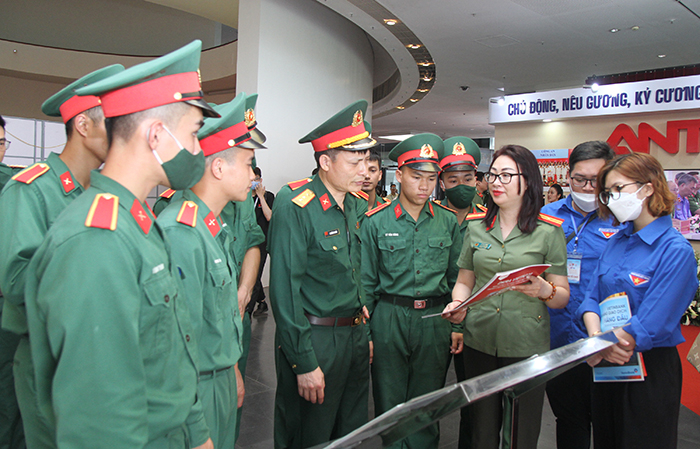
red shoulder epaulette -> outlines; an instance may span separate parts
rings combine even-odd
[[[369,199],[369,195],[366,192],[362,191],[358,191],[360,192],[350,192],[352,195],[358,198],[363,199],[366,201],[370,200]]]
[[[475,207],[484,212],[487,212],[487,207],[481,204],[476,204]]]
[[[538,217],[539,220],[555,226],[559,227],[563,224],[564,220],[557,217],[541,213],[540,213]]]
[[[176,191],[172,189],[167,189],[166,191],[162,192],[159,196],[163,198],[169,199],[173,196]]]
[[[84,226],[104,229],[108,229],[112,231],[116,229],[117,225],[119,198],[115,195],[104,193],[97,194],[90,208]]]
[[[305,189],[305,190],[291,200],[293,203],[302,208],[306,207],[307,204],[315,197],[315,193],[309,189]]]
[[[439,206],[453,213],[457,214],[457,211],[446,206],[437,201],[434,201],[432,202]]]
[[[387,202],[374,208],[371,210],[365,213],[366,216],[369,217],[381,210],[385,209],[386,208],[392,204],[389,202]]]
[[[478,213],[474,213],[468,214],[465,218],[465,220],[484,219],[487,213],[481,212]]]
[[[198,205],[191,201],[185,201],[182,205],[180,210],[176,219],[177,222],[187,225],[191,227],[195,227],[197,219]]]
[[[26,184],[30,184],[36,179],[44,174],[49,171],[50,167],[44,163],[37,163],[18,173],[12,177],[12,179]]]
[[[308,183],[313,179],[310,178],[303,178],[305,179],[298,180],[287,184],[293,191],[304,185]]]

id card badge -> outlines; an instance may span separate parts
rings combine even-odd
[[[576,284],[580,283],[581,274],[581,270],[582,254],[575,250],[572,252],[567,252],[567,272],[568,282],[571,283]]]

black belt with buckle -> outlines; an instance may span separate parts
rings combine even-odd
[[[418,299],[410,297],[389,295],[381,295],[380,300],[397,305],[414,309],[425,309],[435,307],[440,305],[444,305],[446,300],[451,294],[449,293],[439,297],[431,297],[422,299]]]
[[[350,317],[317,317],[309,314],[305,314],[311,325],[337,327],[349,326],[354,327],[362,324],[362,312],[358,311],[354,316]]]
[[[212,376],[215,374],[217,374],[228,370],[232,368],[232,366],[229,366],[227,367],[215,370],[205,371],[199,373],[199,376]]]

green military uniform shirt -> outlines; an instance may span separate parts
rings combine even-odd
[[[274,204],[268,237],[268,249],[271,258],[270,287],[271,303],[275,313],[278,340],[295,373],[300,374],[312,371],[319,366],[310,338],[311,328],[306,313],[319,317],[352,317],[363,305],[360,281],[360,239],[358,233],[359,222],[354,200],[347,201],[352,195],[346,193],[343,211],[337,204],[319,177],[315,176],[310,182],[292,191],[288,185],[282,188]]]
[[[24,300],[26,269],[34,253],[43,240],[48,230],[64,208],[83,192],[83,188],[57,154],[51,153],[44,163],[36,164],[26,169],[21,178],[30,183],[14,180],[8,182],[0,197],[0,235],[4,236],[0,240],[0,283],[6,303],[2,315],[2,327],[20,335],[27,333],[27,327]]]
[[[400,202],[396,201],[371,215],[363,224],[362,281],[368,307],[372,310],[382,294],[409,297],[419,299],[445,296],[445,304],[451,301],[449,294],[457,278],[458,268],[456,263],[460,253],[462,241],[455,214],[432,202],[426,202],[417,221],[402,208]]]
[[[547,272],[558,275],[567,276],[566,263],[567,258],[565,237],[561,228],[540,220],[532,233],[524,234],[516,226],[504,241],[502,237],[498,217],[488,230],[481,218],[469,219],[458,266],[475,272],[476,279],[473,291],[477,291],[497,272],[508,271],[535,264],[552,264]],[[548,309],[543,301],[515,291],[506,291],[470,307],[464,322],[464,344],[483,353],[500,357],[524,357],[548,351],[550,334]]]
[[[123,186],[95,171],[91,177],[91,187],[70,205],[49,231],[27,269],[26,303],[39,406],[48,418],[54,412],[58,447],[90,447],[96,444],[114,449],[144,447],[150,442],[168,437],[188,424],[191,446],[202,445],[209,436],[200,403],[196,401],[197,371],[196,344],[177,269],[171,262],[169,244],[147,207]]]
[[[236,300],[237,284],[229,250],[230,239],[228,231],[211,212],[204,202],[190,190],[186,190],[180,198],[172,202],[159,216],[157,221],[171,242],[173,263],[182,271],[184,292],[199,349],[199,371],[203,372],[223,369],[235,365],[241,354],[242,329],[241,318]],[[181,222],[177,221],[185,202],[184,210],[196,209],[190,226],[186,211]]]
[[[0,162],[0,191],[2,191],[3,187],[7,184],[12,177],[13,176],[23,170],[25,168],[13,167],[9,166],[4,163]]]
[[[477,195],[475,195],[471,205],[467,214],[486,212],[485,206],[480,202],[477,201],[477,198],[481,198]],[[465,218],[459,225],[462,238],[464,237],[468,223],[465,216]],[[440,203],[447,207],[456,211],[455,207],[449,203],[448,199],[446,198]]]
[[[229,228],[229,233],[231,236],[231,253],[233,258],[232,262],[236,270],[236,278],[238,279],[245,254],[248,249],[259,245],[265,241],[265,236],[257,222],[254,209],[254,204],[250,191],[247,198],[244,202],[230,202],[225,206],[220,215],[221,219]]]

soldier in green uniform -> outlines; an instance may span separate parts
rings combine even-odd
[[[364,117],[368,102],[361,100],[346,107],[299,141],[312,143],[319,171],[313,178],[291,183],[281,189],[274,204],[268,237],[268,249],[271,258],[270,287],[271,304],[276,322],[276,357],[277,387],[275,405],[275,448],[309,447],[343,436],[366,422],[368,417],[369,345],[363,317],[368,318],[364,304],[360,280],[360,246],[358,213],[349,193],[360,191],[366,170],[367,149],[377,143],[369,137]]]
[[[54,424],[57,447],[162,448],[213,447],[197,392],[197,345],[180,279],[183,275],[172,262],[170,245],[145,202],[148,193],[158,184],[181,190],[193,186],[202,176],[205,162],[197,138],[203,115],[219,116],[203,99],[198,71],[202,41],[194,41],[183,48],[77,90],[77,95],[98,95],[105,115],[110,148],[102,171],[91,173],[90,187],[62,212],[37,250],[27,270],[26,307],[36,379],[36,391],[40,411]]]
[[[205,158],[205,173],[201,180],[189,190],[185,190],[181,198],[173,202],[159,215],[158,220],[172,244],[174,262],[182,272],[184,290],[199,348],[199,370],[198,397],[202,404],[207,425],[215,447],[233,447],[236,439],[236,413],[243,401],[243,380],[238,368],[238,363],[242,350],[242,323],[237,300],[236,270],[230,252],[231,237],[229,226],[224,226],[219,217],[224,206],[232,201],[242,201],[247,197],[254,174],[251,169],[254,151],[238,146],[252,139],[244,121],[245,94],[240,93],[232,102],[215,107],[221,118],[207,119],[198,136]]]
[[[0,448],[7,449],[24,449],[25,441],[21,416],[15,393],[13,370],[13,360],[20,337],[14,333],[0,329]],[[6,151],[11,144],[6,138],[5,128],[6,124],[4,119],[0,115],[0,192],[13,175],[18,174],[21,169],[8,166],[2,162]],[[0,322],[1,318],[4,299],[0,290]]]
[[[569,298],[566,265],[566,243],[561,226],[562,220],[539,213],[542,206],[542,183],[536,159],[530,151],[521,146],[507,145],[496,152],[489,171],[484,178],[488,183],[491,194],[487,212],[468,215],[462,251],[458,263],[460,270],[452,295],[453,300],[444,311],[444,316],[455,324],[464,321],[464,356],[466,378],[471,378],[548,351],[550,334],[548,308],[564,308]],[[502,406],[503,394],[486,398],[467,407],[467,412],[470,441],[464,447],[475,449],[498,449],[503,418],[509,409]],[[529,283],[520,285],[458,312],[449,312],[486,283],[497,272],[508,271],[530,265],[547,263],[552,265],[542,277],[531,277]],[[518,437],[517,448],[536,449],[539,434],[545,386],[541,385],[519,398]],[[510,428],[503,428],[504,447],[509,447]]]
[[[398,200],[369,211],[362,230],[362,282],[368,306],[372,313],[371,330],[374,353],[372,365],[373,392],[376,415],[380,414],[403,402],[443,387],[452,353],[462,352],[462,330],[438,318],[422,319],[423,315],[440,312],[450,300],[450,293],[457,276],[458,268],[456,264],[461,248],[461,237],[454,212],[428,199],[435,188],[440,167],[438,163],[444,142],[434,134],[419,134],[405,140],[393,148],[389,157],[398,162],[397,181],[402,185]],[[439,426],[434,424],[391,446],[413,448],[437,448],[439,440]]]
[[[373,209],[387,202],[377,194],[377,187],[379,182],[382,178],[381,157],[378,153],[371,151],[367,163],[367,174],[363,183],[362,191],[366,196],[367,205],[368,211]]]
[[[467,223],[465,219],[468,214],[486,211],[486,207],[482,205],[481,198],[477,194],[477,182],[476,171],[481,160],[481,152],[477,144],[470,138],[463,136],[456,136],[444,141],[443,157],[440,162],[441,171],[440,176],[441,187],[445,190],[446,198],[442,204],[455,210],[462,240],[466,231]],[[454,366],[458,383],[467,379],[464,369],[463,352],[454,354]],[[468,438],[468,431],[466,423],[466,408],[461,408],[461,414],[459,439],[460,443],[459,447],[464,447]]]
[[[96,169],[105,161],[108,146],[103,114],[98,97],[78,97],[75,92],[77,88],[96,82],[124,70],[121,65],[113,65],[84,76],[63,89],[44,102],[41,109],[47,116],[62,117],[66,128],[67,141],[61,154],[51,153],[46,161],[35,164],[13,177],[0,196],[0,233],[3,237],[0,241],[0,283],[5,299],[2,320],[2,328],[20,337],[15,355],[14,366],[15,388],[24,426],[27,445],[31,448],[47,448],[54,447],[52,430],[37,408],[34,384],[34,378],[26,318],[24,295],[28,264],[50,228],[60,213],[89,185],[90,171]]]

